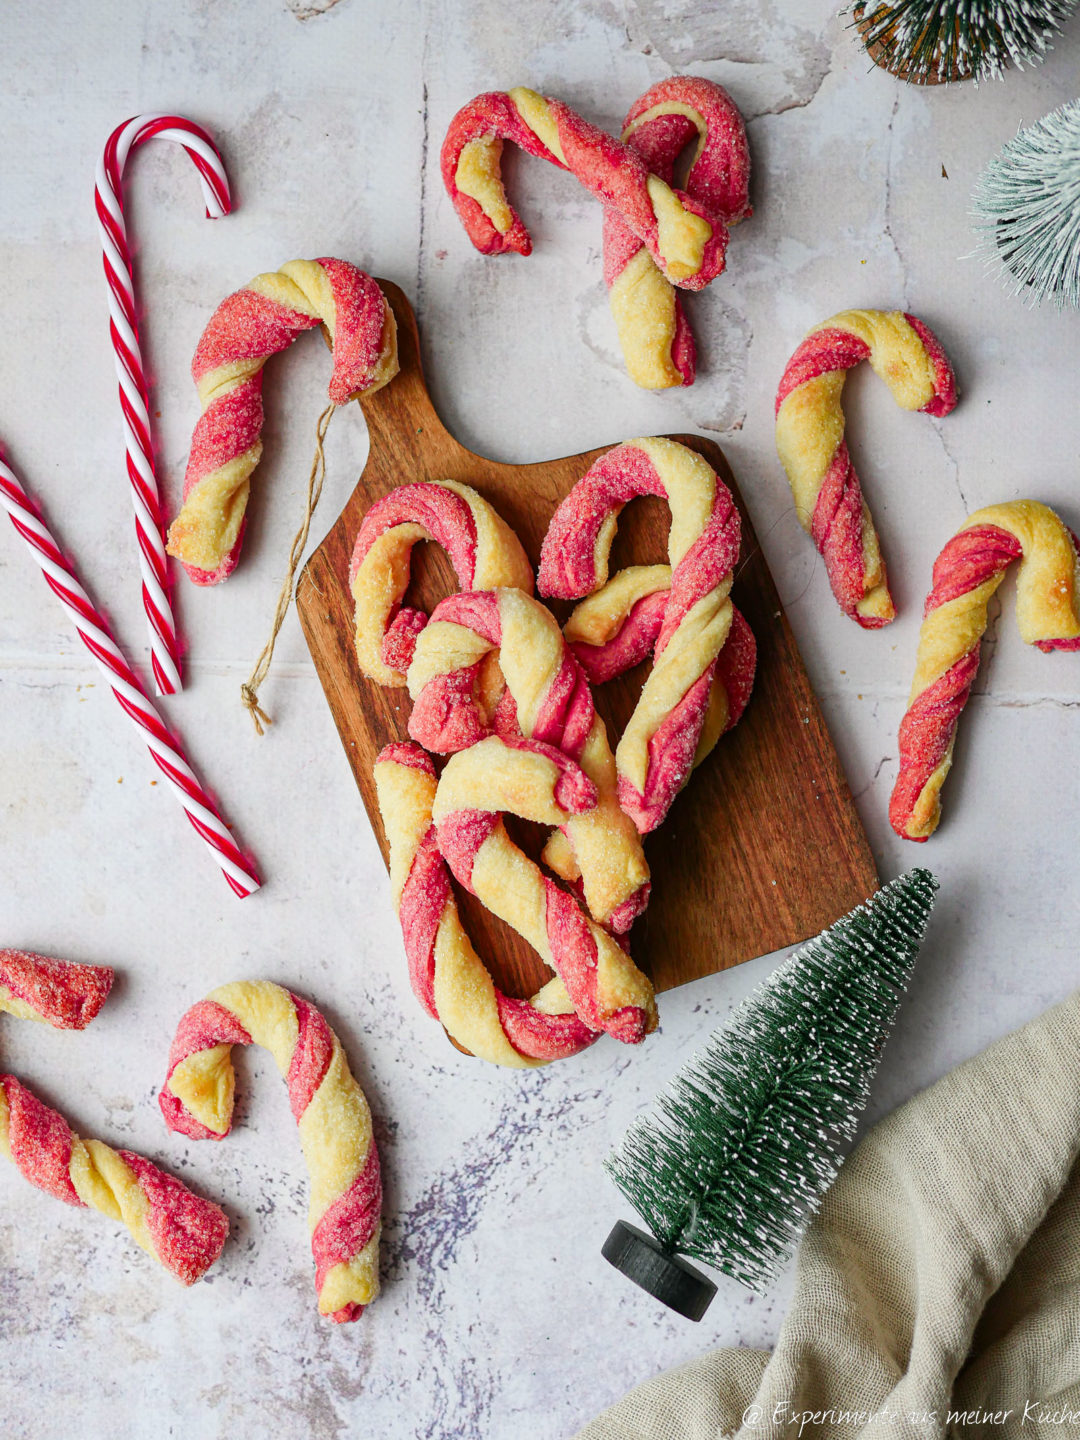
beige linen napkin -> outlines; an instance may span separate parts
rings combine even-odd
[[[850,1155],[800,1247],[793,1300],[773,1354],[742,1349],[718,1351],[640,1386],[582,1430],[577,1440],[788,1440],[798,1434],[831,1440],[931,1437],[1031,1440],[1080,1434],[1080,1002],[1080,992],[953,1071],[879,1123]]]

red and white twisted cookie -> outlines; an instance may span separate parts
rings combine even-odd
[[[379,1161],[368,1104],[350,1070],[339,1040],[314,1006],[269,981],[248,981],[223,985],[188,1010],[179,1023],[170,1052],[167,1078],[158,1100],[169,1129],[196,1139],[223,1139],[231,1127],[234,1095],[233,1045],[255,1043],[269,1050],[285,1079],[310,1177],[309,1229],[315,1263],[319,1313],[338,1323],[356,1320],[379,1291],[378,1254],[382,1193]]]
[[[518,1068],[535,1066],[578,1053],[599,1037],[574,1014],[562,980],[556,977],[528,1001],[503,995],[494,985],[462,925],[432,819],[437,783],[433,762],[416,743],[400,742],[387,746],[377,758],[374,771],[381,814],[389,845],[391,883],[404,940],[413,990],[426,1012],[441,1022],[449,1035],[474,1055],[495,1064]]]
[[[371,506],[359,529],[348,574],[355,607],[355,648],[362,672],[380,685],[403,688],[418,634],[428,622],[423,611],[401,605],[410,582],[411,553],[416,542],[435,540],[446,551],[463,590],[513,586],[532,593],[533,569],[514,531],[474,489],[454,480],[405,483]]]
[[[493,729],[507,740],[522,736],[552,745],[577,762],[596,787],[598,802],[586,812],[571,816],[564,830],[574,861],[570,878],[581,879],[587,908],[596,920],[618,933],[627,932],[648,901],[649,871],[636,827],[619,806],[615,760],[582,669],[568,649],[556,620],[542,604],[518,589],[506,588],[455,595],[439,604],[419,639],[407,677],[413,704],[408,733],[436,753],[453,753],[469,747]],[[495,654],[507,689],[490,718],[480,703],[481,669],[488,656]]]
[[[138,1154],[77,1136],[60,1113],[45,1104],[11,1074],[0,1074],[0,1149],[30,1183],[72,1206],[93,1208],[123,1223],[137,1244],[186,1285],[194,1283],[219,1256],[227,1238],[228,1222],[220,1207],[192,1193],[181,1182]],[[62,1029],[83,1029],[96,1015],[110,990],[114,974],[110,968],[72,963],[12,950],[0,950],[0,1010]]]
[[[508,92],[487,92],[470,101],[453,118],[440,154],[444,184],[475,247],[485,254],[531,252],[531,236],[507,199],[501,176],[501,157],[504,140],[510,140],[530,154],[569,170],[593,195],[618,212],[629,231],[644,243],[662,273],[675,285],[697,291],[722,272],[728,235],[723,217],[704,200],[676,189],[649,169],[639,153],[583,119],[562,102],[520,86]]]
[[[626,442],[599,458],[559,505],[543,543],[538,587],[543,595],[575,600],[600,589],[608,582],[608,559],[621,507],[636,496],[649,494],[667,498],[671,513],[668,549],[672,570],[669,594],[654,648],[654,664],[616,751],[620,803],[643,834],[658,826],[689,777],[704,726],[718,658],[733,624],[729,594],[740,543],[740,518],[729,491],[699,454],[674,441],[654,438]],[[610,592],[596,603],[597,613],[605,611]]]
[[[677,159],[691,140],[698,143],[685,183],[685,193],[704,204],[729,227],[750,215],[749,193],[750,156],[743,119],[726,90],[702,77],[674,76],[651,87],[630,107],[621,140],[639,155],[649,171],[671,186]],[[605,207],[603,237],[604,277],[629,377],[642,388],[659,389],[694,383],[697,351],[677,290],[659,269],[647,249],[614,207]]]
[[[1080,562],[1076,538],[1050,508],[1030,499],[981,508],[944,547],[933,568],[933,587],[926,600],[909,706],[899,729],[900,765],[890,802],[890,820],[897,835],[924,842],[937,827],[940,816],[940,792],[951,765],[956,728],[978,668],[981,638],[987,626],[987,605],[1012,561],[1017,560],[1016,615],[1022,640],[1042,650],[1080,651]]]
[[[913,315],[872,310],[846,310],[811,330],[788,362],[776,396],[776,446],[791,485],[798,517],[822,555],[832,590],[843,611],[865,628],[880,628],[896,616],[876,531],[844,439],[845,420],[841,402],[846,371],[865,359],[887,384],[900,407],[943,418],[957,403],[955,378],[942,347],[929,328]]]
[[[396,321],[377,284],[366,273],[339,259],[289,261],[276,272],[260,275],[222,302],[207,323],[196,350],[191,369],[203,410],[194,432],[184,485],[184,504],[169,529],[168,552],[182,561],[191,579],[199,585],[217,584],[234,570],[242,543],[250,478],[262,455],[262,368],[269,357],[287,348],[299,334],[320,324],[333,349],[333,368],[328,397],[336,405],[383,387],[398,371]]]
[[[639,566],[626,567],[573,610],[562,632],[592,685],[601,685],[641,663],[651,654],[662,628],[671,586],[670,565]],[[718,657],[708,707],[693,763],[695,769],[711,752],[722,735],[737,724],[750,700],[756,670],[757,648],[754,634],[742,613],[733,604],[730,631]]]
[[[564,827],[571,815],[583,813],[596,805],[596,788],[580,767],[560,751],[532,740],[508,741],[492,736],[449,758],[437,788],[433,810],[439,848],[457,880],[525,938],[561,980],[575,1012],[592,1031],[603,1030],[626,1043],[639,1043],[656,1025],[655,1001],[651,984],[612,935],[587,917],[576,898],[560,889],[510,841],[500,815],[508,812],[541,824]]]
[[[82,1030],[96,1017],[111,989],[114,973],[111,968],[66,961],[12,949],[0,949],[0,1010],[17,1017],[44,1022],[57,1029]]]

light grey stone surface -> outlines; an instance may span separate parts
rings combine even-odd
[[[1025,311],[969,261],[968,197],[977,170],[1017,127],[1074,95],[1080,28],[1074,23],[1043,68],[978,88],[923,93],[872,70],[826,0],[518,0],[284,0],[3,7],[0,436],[135,657],[146,655],[91,190],[94,164],[110,128],[136,111],[174,108],[211,124],[225,151],[239,206],[227,221],[206,222],[188,160],[164,143],[138,153],[128,182],[164,485],[176,498],[197,406],[186,368],[205,318],[228,290],[294,256],[342,255],[400,283],[416,304],[435,403],[463,443],[503,460],[530,461],[654,431],[699,430],[720,441],[738,475],[886,878],[917,862],[937,870],[943,888],[923,957],[874,1093],[876,1116],[1077,983],[1077,658],[1025,650],[1015,632],[1008,581],[963,730],[941,833],[919,851],[892,836],[885,809],[932,557],[971,508],[1032,494],[1077,523],[1077,315]],[[294,617],[263,696],[276,725],[256,742],[237,691],[263,641],[300,503],[328,369],[323,347],[310,340],[268,367],[266,444],[242,566],[223,590],[177,589],[191,689],[164,707],[264,870],[264,892],[240,904],[204,855],[12,532],[0,530],[0,942],[116,966],[115,994],[90,1031],[70,1036],[0,1018],[1,1062],[62,1107],[79,1129],[156,1157],[229,1208],[234,1237],[211,1277],[185,1294],[107,1222],[31,1190],[9,1166],[0,1171],[0,1372],[5,1436],[305,1436],[562,1437],[633,1384],[714,1344],[770,1344],[787,1289],[762,1302],[727,1284],[698,1328],[669,1316],[604,1265],[598,1247],[625,1206],[601,1173],[602,1155],[678,1064],[775,963],[769,957],[663,997],[661,1030],[637,1053],[603,1042],[578,1060],[519,1077],[458,1056],[411,997],[387,882]],[[472,251],[440,186],[437,151],[451,114],[477,91],[523,83],[563,97],[610,130],[646,85],[682,67],[728,84],[750,124],[756,215],[733,235],[727,273],[691,306],[704,364],[689,392],[638,393],[622,370],[600,278],[598,207],[566,174],[515,156],[506,171],[535,237],[531,259],[487,260]],[[154,1101],[175,1020],[215,983],[253,975],[280,980],[317,1000],[339,1031],[377,1113],[387,1181],[384,1295],[357,1326],[329,1327],[316,1318],[305,1228],[306,1186],[282,1086],[263,1053],[241,1058],[239,1125],[220,1148],[168,1137]],[[945,422],[900,413],[872,375],[854,376],[847,399],[853,450],[882,530],[902,616],[887,632],[861,633],[837,611],[774,456],[771,402],[784,361],[807,326],[853,304],[911,309],[931,322],[956,362],[964,402]],[[354,406],[333,422],[320,535],[336,515],[367,453],[363,417]]]

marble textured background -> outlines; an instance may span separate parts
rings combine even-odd
[[[187,159],[170,145],[140,152],[128,183],[166,488],[177,495],[196,406],[186,367],[209,310],[233,287],[295,255],[340,254],[396,281],[414,298],[436,405],[463,443],[501,459],[523,462],[651,432],[702,430],[720,441],[735,468],[839,748],[883,876],[928,862],[944,882],[925,952],[876,1088],[871,1118],[1073,988],[1076,970],[1076,745],[1080,676],[1074,658],[1027,652],[1016,637],[1007,582],[963,731],[941,833],[919,852],[893,837],[885,817],[921,604],[934,554],[971,508],[1031,493],[1077,522],[1077,315],[1026,311],[969,260],[968,196],[977,171],[1016,128],[1073,95],[1080,31],[1074,22],[1045,66],[983,87],[924,93],[871,69],[827,0],[449,0],[56,4],[0,9],[6,63],[0,160],[0,435],[136,655],[146,654],[91,190],[94,163],[112,125],[135,111],[176,108],[212,125],[225,151],[239,206],[226,222],[205,222]],[[770,1344],[782,1317],[786,1287],[759,1301],[727,1283],[700,1327],[670,1317],[604,1265],[598,1246],[624,1205],[601,1173],[602,1155],[693,1046],[772,968],[772,956],[664,997],[662,1030],[637,1054],[604,1042],[578,1060],[521,1078],[457,1056],[410,996],[387,882],[294,618],[263,696],[277,723],[259,743],[238,703],[238,686],[261,646],[297,515],[328,370],[322,346],[307,342],[267,372],[267,443],[242,567],[222,592],[178,588],[191,689],[167,707],[266,873],[265,891],[240,905],[208,863],[11,532],[0,543],[0,941],[117,966],[115,995],[90,1031],[70,1036],[0,1019],[1,1062],[62,1106],[77,1127],[158,1158],[229,1208],[234,1239],[209,1280],[184,1294],[108,1223],[30,1190],[10,1167],[0,1172],[0,1389],[4,1435],[51,1438],[77,1418],[84,1436],[350,1436],[562,1437],[636,1381],[715,1344]],[[689,393],[641,394],[624,378],[599,273],[599,211],[583,189],[550,167],[514,157],[506,167],[536,240],[530,260],[488,261],[472,251],[440,186],[436,156],[448,118],[474,92],[523,82],[562,97],[611,130],[646,85],[683,67],[727,84],[749,122],[757,213],[732,239],[728,273],[692,304],[703,374]],[[316,1319],[304,1228],[305,1184],[282,1088],[265,1054],[242,1057],[239,1126],[220,1148],[168,1138],[154,1101],[175,1019],[215,983],[254,974],[283,981],[318,1000],[342,1036],[378,1115],[387,1182],[384,1296],[358,1326],[332,1329]],[[902,616],[886,633],[861,633],[840,615],[795,515],[772,446],[772,395],[785,358],[807,326],[851,304],[907,308],[927,318],[954,357],[964,402],[944,423],[900,413],[870,375],[850,383],[852,446],[882,529]],[[331,427],[324,533],[367,453],[363,418],[354,406]]]

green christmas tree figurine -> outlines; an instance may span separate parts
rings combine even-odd
[[[976,81],[999,77],[1009,63],[1019,66],[1038,64],[1077,5],[1075,0],[942,0],[856,0],[849,10],[869,55],[876,64],[909,83],[934,85],[972,78]]]
[[[682,1067],[650,1113],[638,1117],[604,1166],[650,1229],[652,1236],[619,1221],[605,1243],[603,1255],[645,1289],[689,1318],[700,1320],[717,1287],[681,1256],[703,1260],[760,1293],[775,1275],[840,1167],[921,944],[938,883],[928,871],[918,868],[897,879],[797,951],[745,1000],[726,1027],[714,1033],[703,1051]]]
[[[978,178],[973,195],[973,213],[979,238],[979,252],[1002,272],[1014,293],[1024,293],[1033,304],[1049,298],[1059,309],[1066,303],[1080,307],[1080,100],[1075,100],[1049,113],[1007,142]]]

